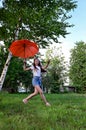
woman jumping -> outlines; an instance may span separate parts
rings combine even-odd
[[[50,59],[48,62],[46,66],[44,67],[42,66],[40,60],[37,58],[35,58],[32,66],[30,67],[26,67],[26,64],[24,64],[23,69],[26,70],[32,70],[33,76],[32,80],[32,84],[34,88],[34,92],[24,99],[23,100],[24,103],[26,104],[30,98],[31,99],[34,95],[35,97],[39,92],[40,96],[46,105],[46,106],[50,106],[49,102],[47,101],[45,97],[41,88],[41,76],[42,72],[45,72],[45,70],[48,66],[50,62]]]

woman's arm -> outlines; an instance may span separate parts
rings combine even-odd
[[[24,71],[30,70],[32,68],[24,66],[23,67]]]
[[[26,67],[26,63],[25,61],[23,67],[24,71],[30,70],[31,68],[30,67]]]
[[[46,65],[47,66],[45,66],[41,68],[46,69],[48,66],[50,62],[50,61],[49,59]]]

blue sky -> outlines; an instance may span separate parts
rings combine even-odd
[[[73,27],[68,29],[68,32],[72,33],[68,35],[67,34],[66,38],[61,38],[62,46],[62,50],[67,61],[69,61],[70,54],[70,50],[74,47],[76,42],[79,41],[77,42],[82,41],[84,41],[86,44],[86,12],[85,14],[86,10],[86,0],[75,0],[77,1],[77,5],[78,5],[76,9],[75,10],[71,12],[72,16],[73,17],[69,20],[68,20],[70,23],[76,25]]]
[[[72,17],[69,21],[75,25],[74,27],[69,29],[69,30],[71,33],[71,34],[67,36],[67,40],[69,41],[70,40],[72,42],[74,42],[82,40],[85,42],[86,42],[86,12],[85,14],[86,10],[86,0],[78,0],[78,4],[77,2],[78,5],[76,9],[75,9],[73,13],[72,11]]]
[[[2,2],[1,4],[2,0],[0,0],[0,7],[2,4]]]

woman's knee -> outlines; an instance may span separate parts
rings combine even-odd
[[[37,95],[39,93],[37,92],[33,92],[33,95]]]
[[[43,95],[43,91],[40,91],[39,94],[42,95]]]
[[[39,94],[37,93],[39,92],[35,92],[35,95]]]

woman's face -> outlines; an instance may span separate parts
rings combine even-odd
[[[39,64],[39,60],[37,59],[34,60],[35,65],[38,65]]]

